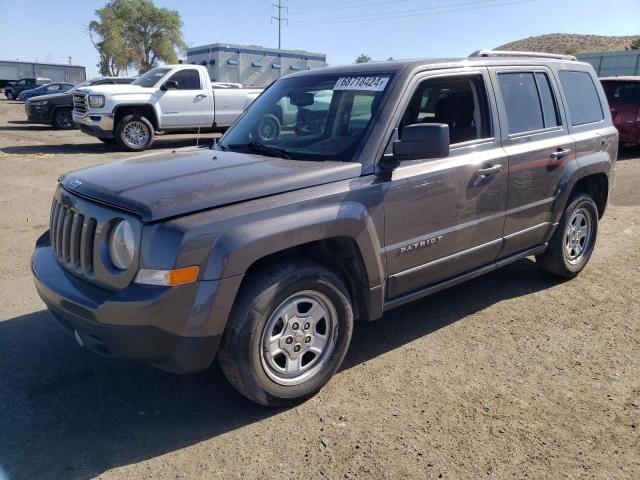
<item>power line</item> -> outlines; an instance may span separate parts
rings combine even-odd
[[[282,21],[286,21],[288,25],[288,18],[284,18],[282,15],[282,9],[286,10],[288,15],[288,7],[282,5],[282,0],[278,0],[278,4],[272,4],[278,11],[277,16],[272,16],[270,21],[276,20],[278,23],[278,49],[281,49],[281,31]]]
[[[448,13],[461,12],[519,4],[530,3],[537,0],[519,0],[488,5],[477,5],[482,3],[492,2],[495,0],[480,0],[476,1],[436,7],[432,7],[428,13],[415,13],[418,11],[423,11],[428,9],[423,9],[398,12],[382,12],[374,14],[354,16],[352,17],[338,17],[319,19],[315,21],[292,22],[292,26],[304,26],[334,24],[356,22],[378,21],[420,16],[428,16]],[[464,8],[453,8],[462,5],[473,5],[474,3],[478,6],[468,6]],[[436,12],[435,9],[444,9]]]

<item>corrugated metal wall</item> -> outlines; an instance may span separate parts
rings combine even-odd
[[[596,71],[599,77],[620,76],[635,76],[640,75],[640,50],[626,50],[624,51],[600,52],[595,53],[579,54],[575,56],[580,60],[590,63]]]
[[[212,44],[212,46],[194,47],[188,50],[187,57],[187,63],[206,65],[211,79],[215,81],[224,82],[240,83],[247,86],[265,86],[279,78],[295,71],[326,67],[326,55],[309,52],[269,49],[261,47],[233,45]]]

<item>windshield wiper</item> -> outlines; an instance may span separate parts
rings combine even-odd
[[[252,141],[245,144],[232,144],[228,145],[228,150],[244,149],[248,150],[252,152],[261,153],[268,155],[276,156],[285,159],[291,159],[286,149],[277,147],[269,146],[256,141]]]

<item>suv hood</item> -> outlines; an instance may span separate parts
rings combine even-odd
[[[145,222],[151,222],[234,203],[299,189],[357,177],[361,174],[361,163],[351,163],[290,160],[235,152],[225,152],[201,148],[190,148],[167,153],[153,154],[114,162],[65,174],[60,180],[64,188],[71,192],[139,214]]]
[[[35,96],[30,98],[25,102],[29,103],[33,101],[52,100],[61,99],[66,97],[69,101],[69,103],[72,103],[72,97],[73,93],[63,92],[65,93],[59,93],[43,95]]]

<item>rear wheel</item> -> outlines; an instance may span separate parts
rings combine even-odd
[[[118,122],[115,135],[117,143],[126,150],[135,151],[141,151],[150,147],[153,142],[154,136],[154,128],[150,121],[144,116],[137,114],[131,114],[125,116]]]
[[[280,131],[281,126],[280,122],[276,116],[272,114],[265,114],[260,121],[257,126],[257,133],[258,139],[262,142],[269,142],[274,140],[278,138]]]
[[[303,261],[291,261],[258,273],[243,287],[226,328],[219,352],[219,361],[226,377],[237,390],[256,403],[268,406],[284,406],[294,404],[311,397],[327,382],[340,366],[350,343],[353,326],[353,312],[345,286],[333,272],[315,263]]]
[[[542,270],[553,275],[564,278],[575,278],[588,262],[595,246],[598,227],[598,212],[596,204],[588,194],[580,193],[573,196],[566,207],[559,224],[550,241],[546,251],[540,255],[536,256],[536,261]]]
[[[60,108],[55,111],[53,117],[53,124],[54,128],[64,130],[73,129],[75,125],[73,121],[71,109],[67,108]]]

